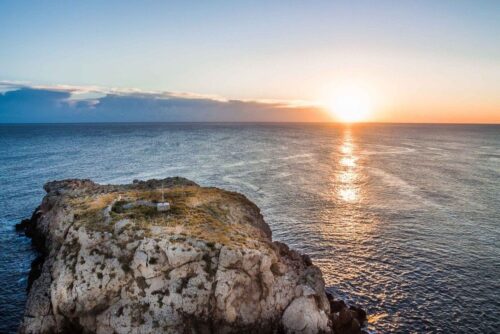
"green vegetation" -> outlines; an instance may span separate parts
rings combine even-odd
[[[231,207],[236,207],[247,204],[243,196],[235,193],[227,192],[214,188],[204,188],[192,186],[183,186],[165,189],[163,196],[161,190],[126,190],[89,196],[73,197],[68,200],[69,204],[74,208],[76,226],[82,226],[93,231],[113,233],[115,224],[119,221],[127,219],[132,223],[123,228],[134,231],[137,236],[151,236],[150,227],[155,226],[163,227],[174,235],[188,236],[206,241],[210,248],[217,243],[226,245],[249,246],[259,240],[260,234],[255,232],[255,228],[245,222],[249,219],[244,216],[240,217],[241,221],[235,221],[234,215],[231,214]],[[138,205],[126,208],[126,204],[142,201],[157,202],[162,201],[163,197],[171,204],[171,210],[163,212],[158,212],[154,206]],[[109,218],[105,217],[105,209],[111,207]]]

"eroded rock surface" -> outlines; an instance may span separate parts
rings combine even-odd
[[[203,188],[191,181],[179,177],[161,180],[137,181],[129,185],[99,185],[89,180],[69,180],[50,182],[44,186],[47,194],[30,221],[24,221],[22,226],[33,239],[45,258],[33,270],[30,278],[32,282],[20,333],[266,333],[331,333],[335,327],[320,270],[306,257],[271,239],[271,232],[257,207],[242,195],[213,188]],[[168,212],[159,212],[152,208],[135,206],[125,211],[123,203],[140,200],[155,201],[160,199],[162,189],[171,206]]]

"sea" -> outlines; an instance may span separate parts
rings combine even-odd
[[[78,124],[0,125],[0,333],[15,333],[23,313],[30,262],[37,256],[28,239],[14,230],[15,224],[29,217],[44,195],[43,184],[51,180],[69,178],[88,178],[104,184],[128,183],[132,180],[184,176],[204,186],[214,186],[242,193],[258,205],[273,232],[273,238],[309,255],[322,270],[328,290],[338,297],[366,309],[369,315],[368,329],[375,333],[500,333],[500,125],[354,124],[283,124],[183,123],[123,124]]]

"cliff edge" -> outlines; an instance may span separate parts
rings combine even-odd
[[[20,225],[41,253],[41,257],[34,261],[30,275],[28,299],[19,333],[300,333],[360,333],[360,325],[366,317],[360,309],[350,309],[326,294],[321,272],[308,257],[288,248],[285,244],[272,241],[271,231],[256,206],[241,194],[214,188],[206,188],[184,178],[168,178],[161,180],[137,181],[128,185],[100,185],[88,180],[68,180],[49,182],[44,187],[47,193],[30,220],[23,221]],[[168,202],[168,209],[161,210],[155,205],[160,202]]]

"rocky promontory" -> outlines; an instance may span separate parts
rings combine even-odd
[[[30,237],[41,255],[33,264],[29,279],[28,300],[19,333],[333,333],[358,333],[365,316],[363,311],[349,308],[326,293],[321,272],[308,257],[290,249],[284,244],[272,240],[270,228],[265,222],[257,206],[240,194],[215,188],[206,188],[184,178],[169,178],[161,180],[137,181],[128,185],[100,185],[88,180],[68,180],[49,182],[43,187],[48,192],[30,220],[23,221],[19,227]],[[161,211],[155,204],[169,202]]]

